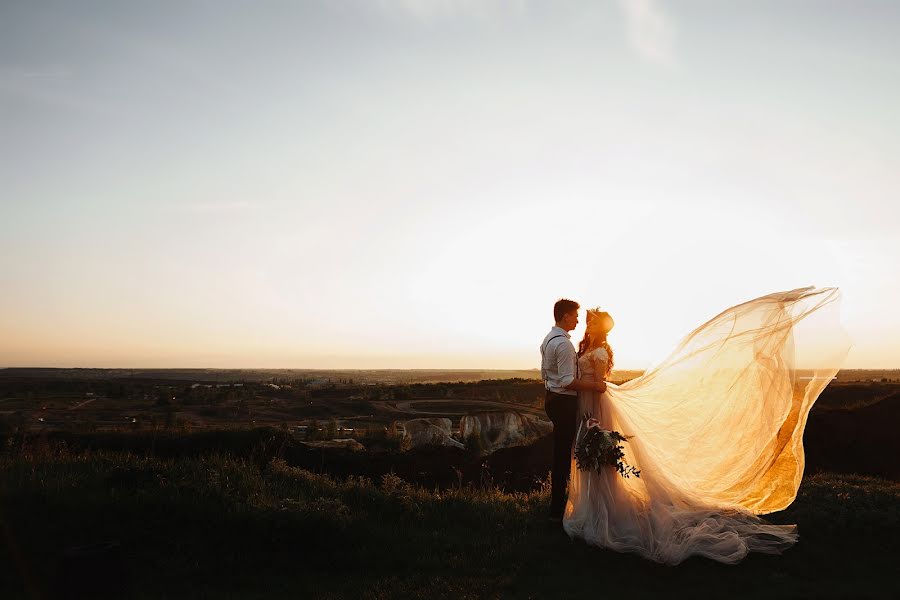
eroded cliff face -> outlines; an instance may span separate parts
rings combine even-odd
[[[483,454],[489,453],[497,449],[525,444],[552,431],[552,424],[533,416],[513,411],[495,411],[462,416],[459,423],[459,436],[454,438],[451,419],[445,418],[422,418],[395,422],[395,426],[403,438],[403,448],[408,449],[431,445],[474,449]]]
[[[406,421],[399,421],[395,423],[396,428],[402,433],[404,447],[410,448],[428,445],[449,446],[463,448],[464,445],[452,437],[452,421],[448,418],[419,418]]]
[[[552,424],[533,416],[513,411],[499,411],[479,413],[461,417],[459,427],[461,440],[464,444],[478,448],[484,453],[492,452],[497,449],[524,444],[552,431]]]

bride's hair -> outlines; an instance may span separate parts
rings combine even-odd
[[[614,363],[614,354],[612,349],[607,340],[607,333],[598,332],[593,334],[588,330],[586,330],[584,336],[579,344],[578,353],[579,357],[586,353],[599,347],[603,347],[606,351],[608,355],[607,369],[604,378],[609,377],[612,371]]]

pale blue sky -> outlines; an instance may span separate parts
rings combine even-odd
[[[0,366],[533,367],[554,299],[566,295],[616,314],[619,364],[641,368],[672,346],[679,336],[731,304],[773,291],[813,284],[842,287],[844,322],[854,341],[848,367],[900,367],[900,318],[897,314],[900,210],[900,5],[894,2],[620,1],[373,0],[353,2],[3,2],[0,15]]]

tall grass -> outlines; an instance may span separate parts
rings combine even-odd
[[[806,480],[796,504],[773,520],[800,523],[801,543],[782,557],[753,556],[734,568],[695,558],[674,569],[575,543],[543,519],[549,498],[547,487],[530,493],[504,493],[486,484],[438,490],[413,486],[391,473],[376,481],[355,477],[337,479],[293,467],[278,458],[265,463],[219,454],[170,459],[121,452],[70,450],[62,445],[38,445],[0,455],[0,527],[6,540],[0,562],[0,597],[42,597],[53,589],[66,548],[109,540],[121,544],[124,594],[136,597],[209,597],[434,598],[622,596],[655,597],[661,594],[707,596],[880,596],[900,593],[891,571],[900,549],[900,485],[871,478],[819,476]]]

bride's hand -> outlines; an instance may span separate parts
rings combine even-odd
[[[595,385],[594,390],[601,393],[605,392],[607,388],[607,385],[605,381],[598,381]]]

